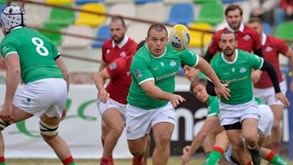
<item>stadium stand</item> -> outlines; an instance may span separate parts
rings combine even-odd
[[[110,28],[109,25],[102,25],[102,27],[101,25],[97,31],[96,38],[98,39],[102,39],[106,40],[111,38]],[[97,40],[93,42],[92,45],[93,48],[101,48],[104,42],[105,41]]]
[[[46,3],[49,4],[60,5],[67,4],[71,4],[76,0],[46,0]]]
[[[146,3],[140,6],[139,7],[137,11],[137,16],[138,18],[152,21],[163,22],[166,20],[166,15],[165,6],[160,2],[148,2],[150,3]],[[154,10],[152,9],[156,9],[156,12],[148,12],[150,11]]]
[[[182,24],[187,25],[195,20],[195,17],[193,5],[192,3],[176,3],[172,4],[168,17],[168,20],[165,22],[172,24]]]
[[[223,5],[219,2],[211,2],[207,3],[203,3],[203,4],[199,12],[199,13],[198,17],[196,21],[199,22],[203,22],[208,23],[214,25],[216,25],[224,20],[224,12]]]
[[[192,47],[202,47],[208,45],[210,43],[212,36],[212,34],[210,33],[206,33],[199,31],[191,30],[193,29],[197,29],[201,30],[210,31],[212,30],[212,26],[210,24],[206,23],[193,23],[188,26],[190,29],[191,27],[190,34],[190,42],[189,46]]]
[[[104,15],[92,14],[90,13],[80,12],[78,17],[76,21],[75,22],[76,25],[85,25],[95,27],[97,27],[104,24],[106,19]],[[87,3],[81,6],[81,8],[82,10],[95,12],[100,13],[105,13],[106,9],[103,3]]]
[[[62,35],[60,34],[56,34],[61,32],[60,26],[59,26],[56,24],[46,24],[46,23],[40,28],[44,30],[49,30],[49,31],[45,31],[41,31],[41,33],[51,40],[56,46],[60,46],[62,41]],[[58,33],[53,33],[49,32],[50,31],[54,31],[56,32]]]
[[[82,5],[88,3],[97,3],[104,2],[104,0],[75,0],[75,4],[78,5]]]
[[[128,3],[124,2],[126,3],[116,3],[111,6],[109,12],[107,13],[114,15],[118,15],[124,17],[128,17],[135,18],[136,16],[136,7],[134,3],[132,2]],[[132,23],[133,21],[125,19],[125,24],[127,25]],[[111,18],[109,17],[108,16],[106,23],[107,24],[109,23]]]
[[[56,24],[60,26],[69,26],[69,25],[74,23],[75,19],[75,12],[70,10],[66,10],[57,8],[52,8],[48,19],[46,22],[48,24]],[[72,6],[69,4],[64,5],[64,6],[68,7]]]
[[[63,49],[82,49],[87,47],[90,46],[90,45],[92,41],[89,39],[87,39],[76,37],[65,35],[61,45],[62,50]],[[71,25],[66,29],[66,33],[73,34],[79,34],[77,35],[92,37],[93,35],[92,30],[89,26],[81,25]]]

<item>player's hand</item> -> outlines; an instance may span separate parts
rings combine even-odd
[[[104,103],[106,103],[110,96],[111,95],[107,92],[105,91],[107,90],[102,90],[104,91],[99,91],[98,94],[98,100],[99,100]]]
[[[276,101],[279,100],[283,103],[285,107],[289,107],[290,105],[290,103],[288,99],[283,93],[279,92],[280,93],[276,93],[275,96]]]
[[[252,74],[251,75],[253,84],[257,83],[260,79],[261,77],[262,71],[260,70],[256,70],[252,71]]]
[[[229,100],[231,90],[230,92],[230,89],[227,87],[229,86],[229,82],[225,82],[227,83],[221,84],[221,86],[217,87],[216,85],[215,90],[215,92],[220,99],[221,95],[223,97],[227,100]]]
[[[188,163],[191,159],[191,158],[190,154],[191,156],[190,151],[190,146],[185,146],[183,149],[183,155],[181,157],[182,161],[182,165],[188,165]]]
[[[182,102],[186,100],[181,96],[176,94],[172,94],[172,95],[169,100],[171,103],[174,109],[175,108]]]
[[[13,112],[13,105],[11,104],[4,104],[4,105],[0,107],[0,118],[1,118],[5,121],[11,123],[13,123],[14,119]]]

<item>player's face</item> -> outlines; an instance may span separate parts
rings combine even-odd
[[[235,30],[238,30],[241,24],[242,20],[242,16],[240,15],[240,11],[238,9],[230,11],[227,13],[226,20],[229,26]]]
[[[219,44],[221,48],[223,53],[224,53],[224,55],[229,57],[233,55],[235,51],[235,49],[237,45],[236,39],[235,38],[235,34],[231,33],[227,33],[229,34],[222,34],[220,40]]]
[[[165,48],[168,42],[167,32],[163,30],[161,31],[160,32],[154,29],[152,29],[149,34],[149,35],[146,39],[146,41],[148,48],[152,55],[156,56],[160,56],[161,55],[165,52]]]
[[[192,92],[196,98],[200,101],[205,103],[206,101],[207,103],[208,99],[209,96],[204,85],[200,84],[196,84],[198,85],[195,85],[192,91]]]
[[[111,22],[110,25],[110,29],[111,37],[115,44],[119,44],[123,39],[125,35],[126,31],[126,27],[124,27],[122,23],[119,21],[114,21],[116,22]]]
[[[199,70],[194,68],[195,67],[190,67],[186,65],[184,65],[184,69],[183,67],[184,71],[184,73],[186,77],[187,77],[190,82],[194,81],[196,78],[199,72]]]
[[[261,35],[263,33],[263,29],[261,24],[258,22],[252,22],[254,23],[250,23],[246,25],[254,29]]]

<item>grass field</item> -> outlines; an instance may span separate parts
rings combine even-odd
[[[7,159],[6,161],[7,165],[49,165],[61,165],[60,161],[55,159]],[[99,164],[99,160],[97,159],[80,159],[76,160],[76,162],[77,165],[95,165]],[[181,160],[180,157],[171,157],[169,160],[169,161],[168,165],[179,165],[181,164]],[[127,159],[118,159],[120,160],[115,160],[115,164],[118,165],[131,165],[131,160]],[[204,158],[194,158],[190,163],[190,165],[201,165],[202,162],[204,162]],[[148,159],[148,164],[151,165],[152,165],[151,160],[151,158]],[[266,161],[262,161],[262,165],[267,165],[267,163]],[[293,161],[291,161],[290,160],[289,165],[293,165]]]

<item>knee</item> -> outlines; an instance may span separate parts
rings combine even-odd
[[[130,153],[134,156],[138,156],[142,155],[145,151],[145,147],[141,147],[144,146],[143,144],[139,145],[130,145],[129,143],[129,149]]]
[[[122,133],[123,129],[124,129],[123,125],[116,125],[114,126],[113,126],[111,130],[113,133],[112,135],[116,138],[119,138]]]
[[[48,142],[52,139],[58,135],[58,129],[59,125],[49,125],[44,122],[41,119],[39,123],[40,128],[40,132],[43,138],[46,142]]]
[[[255,135],[250,134],[245,136],[244,137],[245,141],[249,144],[252,145],[253,144],[257,144],[258,140],[258,138],[257,134]]]
[[[167,135],[162,135],[164,136],[159,136],[161,137],[157,138],[156,142],[156,146],[161,147],[159,146],[164,147],[168,146],[169,147],[171,137]]]

